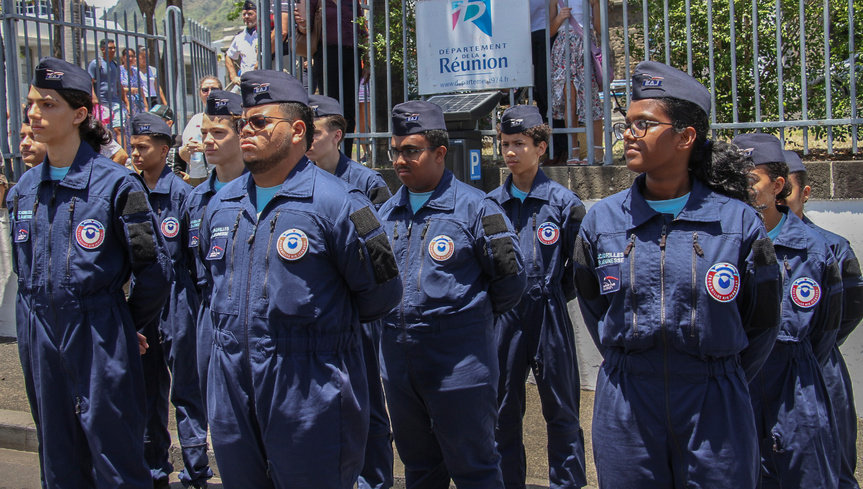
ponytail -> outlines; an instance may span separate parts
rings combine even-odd
[[[109,144],[112,138],[107,129],[93,115],[93,110],[92,95],[88,93],[78,90],[66,89],[56,89],[57,93],[70,105],[73,110],[82,107],[87,108],[87,114],[84,120],[79,126],[79,132],[81,140],[91,146],[95,152],[99,152],[103,146]]]

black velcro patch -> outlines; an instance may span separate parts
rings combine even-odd
[[[777,264],[777,260],[775,254],[775,250],[772,241],[768,238],[762,238],[754,242],[752,246],[754,265],[758,267],[773,265]]]
[[[573,261],[579,265],[575,272],[575,284],[578,291],[581,296],[588,300],[593,300],[600,296],[600,292],[599,282],[595,274],[590,272],[592,265],[588,262],[587,257],[589,253],[588,247],[588,243],[579,235],[575,241]]]
[[[828,266],[827,275],[828,285],[831,286],[838,284],[842,281],[839,264],[834,262]]]
[[[371,259],[373,271],[376,283],[380,284],[388,281],[398,276],[399,271],[387,237],[384,232],[366,241],[366,248]]]
[[[830,295],[828,308],[829,313],[827,321],[825,324],[825,331],[830,331],[838,329],[840,328],[842,317],[842,303],[843,295],[839,293]]]
[[[582,221],[586,214],[585,206],[581,205],[571,207],[570,212],[570,218],[575,221]]]
[[[369,197],[372,203],[376,205],[382,204],[388,200],[391,196],[389,188],[384,186],[374,188],[369,191]]]
[[[589,253],[588,246],[589,246],[587,242],[585,242],[581,235],[578,235],[574,247],[574,254],[573,258],[576,263],[581,266],[585,268],[592,268],[592,265],[588,262],[587,257]]]
[[[135,191],[129,193],[124,207],[121,213],[122,215],[126,216],[134,214],[148,212],[149,210],[148,202],[146,193],[143,191]]]
[[[147,263],[154,262],[157,258],[154,234],[154,230],[150,221],[145,222],[128,224],[127,228],[129,236],[132,253],[132,261],[135,263]]]
[[[857,278],[861,276],[861,271],[859,262],[857,258],[855,257],[844,260],[842,264],[842,274],[843,278]]]
[[[490,240],[492,255],[495,266],[497,276],[508,276],[518,273],[518,267],[516,254],[510,237],[498,237]],[[501,217],[499,214],[495,216]]]
[[[508,229],[503,215],[499,214],[493,214],[482,217],[482,224],[486,236],[491,236],[500,233],[506,232]]]
[[[750,323],[751,329],[770,329],[778,327],[780,315],[780,297],[779,299],[780,288],[777,280],[768,280],[756,284],[756,291],[757,303],[754,308],[754,312]]]
[[[863,287],[855,286],[844,290],[844,303],[843,320],[848,319],[858,319],[863,317]]]
[[[349,215],[356,228],[358,235],[363,236],[367,235],[371,232],[379,228],[380,224],[373,211],[367,206]]]

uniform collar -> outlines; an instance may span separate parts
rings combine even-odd
[[[165,165],[157,181],[155,188],[150,191],[151,193],[156,194],[170,194],[171,190],[171,182],[173,173],[171,169],[168,165]]]
[[[75,157],[65,177],[58,184],[64,187],[81,190],[87,187],[89,183],[92,170],[92,160],[98,155],[89,144],[82,140]],[[34,188],[44,181],[51,181],[47,154],[41,166],[41,180],[35,183]]]
[[[692,178],[692,186],[689,199],[681,212],[676,219],[681,220],[701,222],[719,222],[720,214],[715,205],[724,203],[730,200],[729,197],[713,192],[697,178]],[[624,206],[629,208],[632,216],[632,222],[633,228],[641,225],[660,214],[650,207],[643,195],[643,191],[646,174],[641,174],[635,179],[628,196],[624,202]]]
[[[786,220],[779,234],[774,242],[774,246],[780,246],[800,250],[804,250],[808,248],[808,243],[807,234],[809,230],[808,226],[787,207],[781,205],[777,205],[777,209],[781,212],[786,215]]]
[[[429,199],[423,206],[423,208],[428,207],[440,210],[454,210],[456,197],[453,182],[454,178],[453,174],[450,170],[445,169],[441,179]],[[409,191],[404,184],[398,191],[398,203],[395,207],[402,207],[411,208],[410,204]]]
[[[542,200],[546,202],[550,200],[550,193],[551,181],[540,168],[537,172],[528,195],[525,200],[531,198]],[[507,177],[501,189],[500,199],[501,198],[500,204],[512,199],[517,199],[511,194],[512,174]]]
[[[337,177],[342,178],[348,171],[349,173],[351,159],[349,158],[343,153],[339,151],[340,156],[336,168],[334,175]]]
[[[291,171],[274,197],[283,196],[298,198],[309,198],[313,196],[313,192],[317,167],[309,162],[307,157],[303,156]],[[255,188],[255,182],[251,173],[245,173],[246,180],[244,185],[232,185],[224,188],[223,191],[225,193],[224,200],[236,200],[253,193]],[[245,178],[240,176],[238,179]]]

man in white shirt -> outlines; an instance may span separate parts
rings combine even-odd
[[[247,27],[236,35],[226,53],[226,66],[231,82],[238,86],[240,82],[240,77],[244,72],[255,69],[257,61],[258,38],[257,23],[257,4],[252,0],[246,0],[243,7],[242,18]],[[234,61],[239,61],[239,72],[234,64]]]

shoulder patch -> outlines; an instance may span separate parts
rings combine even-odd
[[[586,214],[586,211],[584,205],[579,205],[577,206],[572,206],[570,209],[570,218],[575,221],[582,221]]]
[[[778,263],[775,254],[775,250],[772,241],[768,238],[762,238],[754,242],[752,247],[754,263],[756,267],[775,265]]]
[[[502,214],[492,214],[483,217],[482,220],[483,229],[486,235],[486,236],[490,236],[508,231],[505,219]]]
[[[352,213],[350,218],[356,228],[358,235],[365,236],[380,227],[380,223],[374,214],[374,213],[367,205],[361,209]]]
[[[121,213],[122,215],[126,216],[139,213],[148,212],[149,210],[148,202],[146,194],[144,191],[133,191],[128,194],[125,205]]]
[[[388,200],[391,196],[390,192],[388,187],[384,186],[373,188],[369,191],[369,196],[368,196],[373,204],[378,205],[382,204]]]

